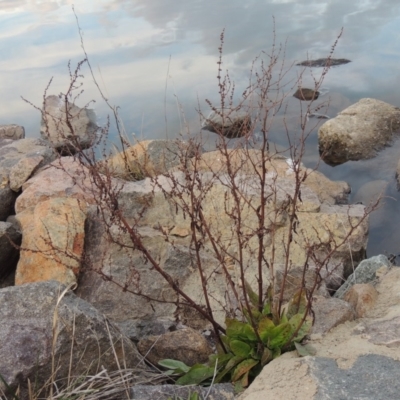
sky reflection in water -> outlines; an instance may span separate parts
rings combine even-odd
[[[121,113],[127,132],[146,138],[161,138],[167,132],[173,138],[181,127],[175,94],[183,106],[190,129],[196,133],[199,129],[198,105],[208,114],[205,98],[217,101],[218,93],[216,82],[219,39],[222,29],[225,28],[224,65],[236,82],[239,90],[246,85],[251,61],[262,50],[269,50],[273,39],[273,16],[276,24],[276,42],[286,42],[286,59],[288,63],[327,56],[334,41],[343,26],[344,32],[335,52],[335,57],[352,59],[352,63],[331,69],[322,85],[329,88],[333,100],[328,115],[335,116],[337,112],[364,97],[374,97],[400,107],[400,54],[398,47],[400,36],[400,3],[396,0],[364,1],[333,0],[329,1],[313,0],[240,0],[222,1],[193,0],[189,1],[141,0],[1,0],[0,5],[0,83],[1,103],[0,124],[17,123],[25,126],[28,137],[37,137],[39,133],[40,114],[22,100],[22,96],[40,107],[44,90],[52,76],[53,80],[49,93],[56,94],[66,91],[68,86],[68,60],[73,68],[83,57],[76,21],[71,7],[73,3],[83,32],[85,46],[98,81],[111,103],[121,107]],[[356,190],[363,180],[384,178],[389,179],[386,171],[371,177],[367,165],[362,178],[359,172],[353,174],[350,164],[334,168],[323,166],[322,171],[333,178],[347,179]],[[81,105],[92,99],[98,100],[94,106],[101,122],[105,122],[108,113],[89,75],[89,70],[85,66],[82,71],[85,76]],[[316,134],[310,141],[309,160],[318,158]],[[303,85],[311,84],[312,80],[308,72]],[[393,243],[388,250],[400,252],[400,242],[398,250]],[[317,78],[321,69],[312,69]],[[294,68],[291,76],[295,77],[299,70]],[[168,122],[165,126],[165,108]]]

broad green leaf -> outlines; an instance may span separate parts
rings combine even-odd
[[[177,370],[177,372],[180,372],[185,373],[189,371],[190,369],[191,368],[184,363],[180,361],[171,359],[165,359],[159,361],[158,364],[163,367],[166,368],[173,370]]]
[[[272,330],[276,327],[272,320],[266,317],[265,317],[259,322],[258,327],[258,332],[260,337],[264,344],[267,344],[268,340],[271,336],[271,334]]]
[[[272,354],[273,359],[275,359],[281,356],[282,352],[281,353],[281,348],[278,348],[273,350],[273,356]]]
[[[226,318],[226,328],[227,326],[226,332],[226,336],[230,339],[238,339],[243,334],[244,326],[248,324],[242,322],[235,319]]]
[[[297,342],[294,343],[295,346],[299,356],[301,357],[310,356],[314,356],[316,353],[316,349],[312,346],[308,344],[307,345],[303,345]]]
[[[312,327],[312,318],[309,316],[307,316],[296,335],[293,339],[294,342],[300,342],[310,331]],[[303,319],[303,314],[296,314],[291,318],[289,322],[292,327],[292,333],[294,333],[301,323]]]
[[[243,329],[243,335],[240,336],[240,339],[247,340],[253,342],[257,342],[258,339],[253,327],[248,324],[246,324]]]
[[[197,385],[214,375],[214,368],[206,366],[202,364],[196,364],[192,366],[188,372],[177,380],[176,383],[178,385]]]
[[[259,299],[257,294],[253,291],[249,283],[245,280],[244,279],[245,288],[249,298],[252,304],[257,308],[258,308],[259,303]]]
[[[257,337],[253,329],[248,323],[244,323],[239,321],[235,319],[231,319],[227,318],[226,323],[227,328],[226,331],[226,335],[230,340],[233,339],[246,340],[253,341],[257,341]]]
[[[267,301],[263,308],[262,313],[263,315],[267,315],[271,314],[271,307],[269,301]]]
[[[234,371],[232,375],[232,382],[234,382],[238,380],[246,373],[251,370],[254,366],[258,364],[260,362],[257,360],[251,359],[247,359],[238,364]]]
[[[270,349],[274,349],[283,347],[287,342],[289,340],[292,333],[292,329],[291,325],[287,322],[286,322],[279,325],[272,330],[271,334],[271,338],[268,346]]]
[[[233,356],[228,362],[225,367],[216,377],[215,382],[219,384],[224,377],[227,374],[238,364],[243,361],[243,357],[235,356]]]
[[[261,358],[262,354],[258,351],[258,346],[254,346],[251,350],[251,351],[248,358],[250,357],[257,360],[261,360]]]
[[[229,336],[223,336],[221,335],[220,337],[223,344],[224,344],[226,352],[227,351],[229,351],[231,347],[230,346],[229,344],[230,340],[228,337]],[[217,348],[218,354],[225,354],[225,352],[222,347],[220,343],[217,343]]]
[[[279,324],[283,323],[287,323],[288,322],[288,318],[285,310],[283,310],[280,318]]]
[[[299,290],[295,292],[295,293],[289,302],[287,306],[287,315],[290,320],[295,314],[302,314],[306,311],[307,307],[307,300],[306,293],[304,289],[299,289]]]
[[[247,358],[252,350],[251,346],[244,342],[239,340],[234,339],[230,341],[231,351],[237,356],[241,356],[239,357]]]
[[[229,362],[229,361],[234,355],[231,353],[225,353],[223,354],[213,354],[209,356],[210,365],[215,366],[215,365],[218,360],[218,368],[220,369]]]
[[[256,321],[260,318],[261,314],[255,307],[251,308],[251,314],[253,318],[253,320],[257,320]],[[249,311],[247,309],[243,309],[243,313],[246,318],[249,324],[250,323],[252,319],[251,319]]]
[[[266,347],[264,347],[263,352],[261,359],[261,366],[263,366],[265,365],[273,359],[273,353]]]

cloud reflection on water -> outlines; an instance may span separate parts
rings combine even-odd
[[[143,124],[150,130],[145,135],[154,136],[157,124],[162,122],[164,89],[169,57],[172,56],[170,72],[182,103],[190,108],[189,116],[194,119],[197,96],[202,100],[206,97],[216,98],[217,91],[215,85],[217,48],[221,29],[226,28],[224,65],[243,86],[251,60],[263,49],[268,49],[272,42],[273,16],[276,22],[277,42],[287,41],[286,56],[289,61],[300,61],[309,56],[313,58],[325,57],[342,26],[345,32],[337,47],[336,56],[353,59],[353,63],[330,71],[324,84],[352,99],[362,96],[378,94],[378,98],[392,97],[394,81],[399,79],[398,67],[399,55],[394,49],[398,46],[395,40],[400,31],[400,4],[395,0],[349,2],[344,0],[319,1],[301,0],[292,1],[282,0],[261,1],[251,0],[213,1],[199,0],[167,2],[163,0],[144,1],[140,0],[81,0],[74,3],[84,34],[85,44],[94,67],[112,100],[121,106],[131,131],[142,129],[143,112],[151,118]],[[65,90],[67,79],[67,62],[71,59],[73,64],[83,58],[74,17],[71,10],[72,0],[44,1],[24,0],[2,0],[0,7],[0,94],[9,100],[3,105],[0,123],[17,122],[20,118],[29,125],[33,112],[18,96],[23,95],[37,104],[41,102],[42,92],[50,77],[54,76],[53,94]],[[98,98],[90,79],[86,79],[86,100],[92,97]],[[172,87],[167,98],[172,108],[175,100]],[[26,132],[37,134],[33,127]],[[308,74],[305,83],[312,82]]]

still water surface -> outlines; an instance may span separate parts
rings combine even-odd
[[[396,0],[263,0],[213,0],[146,0],[0,0],[0,93],[1,103],[0,124],[16,123],[25,126],[27,137],[38,137],[40,117],[38,112],[22,100],[22,96],[37,105],[41,104],[44,89],[53,76],[50,94],[65,92],[68,86],[68,61],[73,68],[84,58],[75,17],[71,7],[74,3],[88,54],[98,82],[111,103],[120,106],[120,113],[128,133],[135,133],[137,137],[152,138],[175,137],[182,127],[182,119],[177,107],[177,98],[184,109],[186,121],[191,132],[199,132],[198,107],[208,113],[206,99],[218,101],[218,89],[216,83],[218,48],[221,31],[225,28],[224,67],[235,81],[239,90],[247,84],[251,62],[261,50],[270,50],[275,29],[276,43],[286,43],[285,62],[290,63],[327,56],[342,27],[344,32],[336,48],[335,57],[351,59],[351,63],[330,69],[322,85],[330,90],[325,99],[330,99],[331,105],[327,113],[332,117],[346,107],[364,97],[372,97],[400,107],[400,3]],[[396,145],[385,150],[374,160],[348,163],[333,168],[322,163],[319,169],[332,179],[348,181],[352,187],[352,200],[358,200],[357,191],[365,183],[373,181],[387,181],[386,202],[371,228],[368,255],[383,253],[400,253],[400,199],[394,177],[400,146]],[[100,122],[105,122],[108,112],[93,83],[87,67],[82,68],[84,91],[78,104],[82,105],[92,99],[96,100],[94,106]],[[317,125],[307,144],[306,164],[312,166],[318,160]],[[311,71],[318,79],[321,69],[312,69],[305,74],[303,83],[312,87]],[[289,112],[297,113],[299,100],[288,99]],[[300,71],[295,67],[287,77],[295,78]],[[384,186],[381,182],[373,185],[373,190]],[[278,128],[274,137],[279,144],[280,138]]]

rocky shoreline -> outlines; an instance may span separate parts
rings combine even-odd
[[[54,372],[54,358],[58,363],[60,376],[66,377],[71,364],[76,375],[97,371],[99,366],[108,371],[114,371],[120,363],[136,371],[138,384],[143,382],[140,377],[152,371],[142,362],[145,355],[154,364],[162,358],[175,358],[181,352],[187,363],[203,362],[212,352],[212,341],[208,340],[211,328],[209,322],[189,310],[180,310],[177,323],[177,298],[167,282],[151,269],[139,250],[120,243],[127,243],[127,233],[119,231],[112,223],[106,225],[98,218],[97,197],[102,193],[94,191],[90,173],[71,153],[71,148],[62,141],[72,138],[49,132],[60,129],[45,123],[41,139],[25,139],[23,127],[13,125],[0,127],[0,305],[0,360],[0,374],[11,387],[27,391],[27,380],[35,377],[42,383]],[[313,300],[315,319],[310,341],[317,348],[317,356],[298,358],[291,351],[272,361],[241,396],[241,400],[276,398],[294,399],[355,398],[394,399],[397,392],[396,380],[400,353],[398,290],[400,271],[383,255],[364,261],[368,237],[368,220],[365,216],[366,205],[345,203],[351,188],[344,182],[333,182],[317,171],[310,170],[303,185],[297,220],[302,231],[291,249],[293,285],[303,276],[300,266],[306,262],[305,247],[339,241],[350,231],[351,253],[347,245],[339,247],[322,275],[323,280]],[[198,302],[202,303],[202,293],[194,267],[189,222],[184,215],[175,212],[166,194],[172,192],[174,182],[181,182],[185,177],[179,169],[178,143],[159,140],[142,142],[103,164],[113,172],[112,185],[118,188],[118,207],[125,213],[128,223],[137,227],[145,244],[166,271]],[[321,155],[334,164],[349,159],[369,157],[394,138],[400,113],[397,109],[372,99],[363,99],[324,124],[319,131]],[[198,179],[204,183],[218,174],[219,180],[207,190],[202,209],[205,219],[216,222],[213,226],[220,238],[228,238],[232,229],[221,211],[229,198],[223,178],[225,171],[218,151],[203,153],[198,167]],[[271,158],[268,170],[275,172],[268,179],[276,197],[273,207],[283,208],[294,187],[294,178],[290,163],[283,157]],[[225,313],[221,306],[227,285],[216,272],[220,261],[212,254],[212,244],[206,242],[200,255],[209,275],[213,309],[219,323],[224,323]],[[248,199],[257,189],[257,181],[249,173],[259,150],[232,153],[232,160],[240,165],[237,184],[246,184]],[[89,147],[95,131],[92,116],[75,109],[78,119],[75,130],[82,132],[82,140],[72,137],[73,146]],[[207,399],[234,399],[233,387],[224,385]],[[275,231],[284,238],[289,222],[283,212],[281,218],[273,222]],[[316,267],[310,263],[306,280],[315,281]],[[277,260],[285,257],[285,248],[272,247]],[[128,181],[121,179],[136,173],[140,164],[140,180]],[[59,103],[48,102],[47,115],[53,115]],[[249,227],[254,223],[250,212],[242,211]],[[131,398],[141,398],[137,387],[132,389]],[[167,164],[170,175],[165,177],[161,169]],[[243,258],[251,260],[251,246]],[[140,297],[139,281],[147,297]],[[116,239],[114,243],[108,240],[110,232]],[[374,120],[366,125],[366,114]],[[368,374],[375,377],[376,384],[372,384]],[[345,369],[349,380],[343,384]],[[169,159],[159,162],[166,153]],[[135,276],[130,265],[135,265]]]

